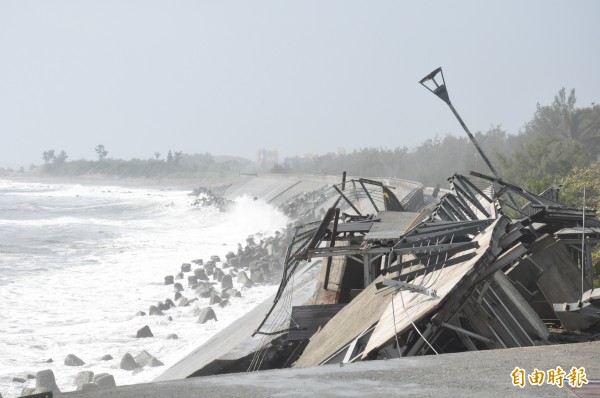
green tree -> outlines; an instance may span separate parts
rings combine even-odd
[[[98,158],[99,161],[103,161],[106,157],[108,154],[108,152],[106,150],[104,145],[100,144],[95,147],[95,150],[97,154]]]
[[[538,105],[531,121],[525,125],[523,132],[512,141],[521,143],[521,147],[510,156],[500,157],[501,174],[506,179],[531,189],[543,178],[559,179],[569,174],[572,169],[588,165],[598,158],[600,151],[600,107],[594,106],[590,108],[575,108],[576,100],[574,88],[568,95],[563,87],[555,97],[551,105],[544,106]]]
[[[56,157],[54,162],[55,164],[59,164],[61,165],[65,163],[68,157],[67,153],[63,150],[61,150],[61,151],[57,157]]]
[[[576,100],[575,89],[571,90],[567,97],[565,88],[562,88],[556,95],[552,104],[548,106],[540,106],[539,102],[533,118],[527,127],[532,133],[538,136],[551,136],[561,140],[571,140],[576,141],[587,147],[591,145],[595,150],[600,143],[600,111],[599,107],[595,106],[591,108],[575,108]]]
[[[179,164],[182,158],[183,154],[181,151],[177,151],[179,152],[175,152],[174,157],[174,162],[177,164]]]
[[[583,192],[585,187],[585,192],[586,200],[585,207],[595,209],[597,217],[600,217],[600,160],[587,167],[575,168],[567,177],[562,180],[563,188],[561,192],[561,201],[574,206],[583,207]],[[600,274],[600,248],[596,247],[592,257],[594,274],[597,278],[595,282],[596,287],[598,287],[598,277]]]
[[[53,149],[49,149],[51,150],[45,151],[43,153],[43,157],[44,163],[47,164],[54,161],[55,157],[55,150]]]
[[[522,150],[514,153],[512,157],[508,158],[504,158],[501,162],[501,173],[506,180],[522,185],[528,189],[535,190],[535,186],[540,179],[547,178],[558,180],[565,176],[575,167],[582,167],[590,163],[590,158],[589,154],[581,144],[572,140],[566,140],[564,141],[556,140],[551,137],[542,137],[538,141],[524,146]]]
[[[562,201],[570,205],[577,206],[583,206],[583,190],[586,189],[586,207],[597,210],[597,214],[600,218],[600,160],[588,166],[576,168],[566,177],[562,181]]]

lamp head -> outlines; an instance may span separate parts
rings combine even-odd
[[[449,95],[446,86],[441,66],[423,78],[418,82],[431,92],[448,104],[450,103]]]

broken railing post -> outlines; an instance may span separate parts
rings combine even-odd
[[[334,247],[336,238],[340,209],[336,207],[333,222],[333,226],[331,232],[330,247]],[[331,267],[332,261],[332,255],[327,258],[326,270],[324,280],[324,285],[323,289],[326,290],[328,289],[328,285]]]
[[[584,290],[584,272],[586,259],[585,242],[585,225],[586,220],[585,216],[586,196],[586,188],[584,184],[583,193],[582,219],[582,229],[581,252],[581,293],[583,298]]]

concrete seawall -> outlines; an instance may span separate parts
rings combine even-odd
[[[341,182],[341,176],[329,176],[307,175],[295,174],[291,175],[283,174],[260,174],[258,175],[242,175],[233,182],[225,191],[224,196],[230,199],[243,195],[248,195],[263,199],[269,203],[277,206],[304,192],[308,192],[312,191]]]
[[[241,175],[230,184],[225,191],[224,196],[229,199],[233,199],[244,194],[263,199],[276,206],[280,205],[300,194],[313,191],[342,182],[342,176],[317,175],[303,174],[259,174],[257,175]],[[401,202],[409,203],[414,197],[422,199],[423,191],[423,185],[417,182],[410,181],[396,178],[376,178],[380,181],[389,186]],[[350,180],[353,176],[348,176],[346,180]]]

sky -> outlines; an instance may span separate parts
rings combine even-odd
[[[368,147],[414,147],[428,139],[449,134],[464,134],[447,106],[417,83],[420,79],[441,65],[452,102],[473,133],[501,125],[508,133],[517,133],[533,115],[537,104],[549,104],[561,87],[576,89],[579,107],[600,102],[599,0],[565,1],[402,1],[304,0],[300,1],[102,0],[0,0],[0,165],[42,164],[42,153],[48,149],[65,150],[71,160],[96,158],[95,147],[102,143],[112,158],[152,158],[155,152],[211,153],[255,159],[259,148],[278,149],[280,158]]]

